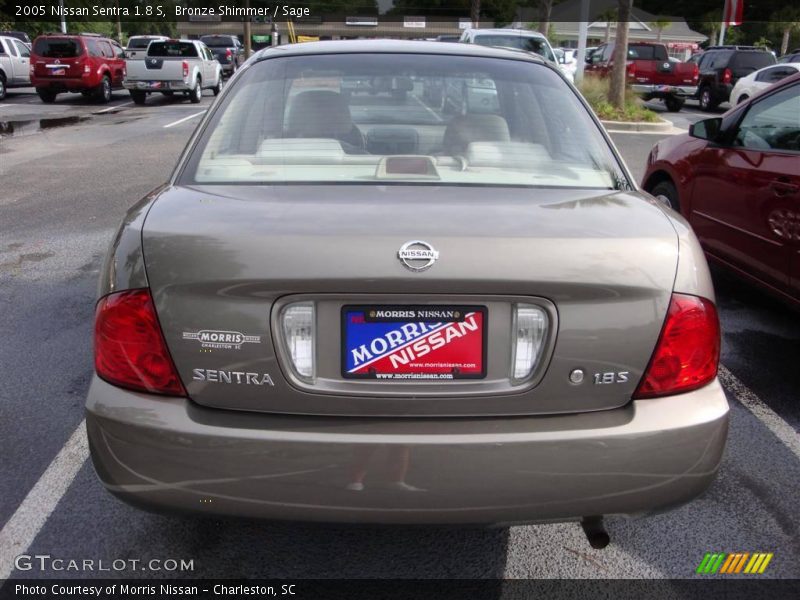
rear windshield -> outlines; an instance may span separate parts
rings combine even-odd
[[[628,47],[628,58],[634,60],[647,60],[668,61],[668,56],[666,50],[663,46],[652,45],[630,44]]]
[[[574,91],[550,67],[525,61],[469,57],[410,54],[342,54],[277,58],[258,62],[244,72],[228,92],[192,151],[182,178],[184,183],[222,184],[237,183],[264,184],[295,182],[392,184],[413,182],[437,185],[504,185],[625,189],[629,186],[607,142]]]
[[[233,47],[234,43],[230,36],[204,36],[199,39],[208,46],[211,47]]]
[[[189,42],[152,42],[148,47],[147,55],[153,57],[197,57],[197,52],[195,45]]]
[[[776,59],[771,53],[765,52],[738,52],[733,57],[730,64],[731,68],[756,70],[769,65],[776,64]]]
[[[48,58],[67,58],[79,56],[82,52],[82,47],[76,40],[60,38],[40,38],[35,41],[33,49],[33,54]]]
[[[493,34],[491,35],[479,35],[475,37],[475,44],[485,46],[491,46],[520,49],[538,54],[555,63],[555,58],[549,46],[544,39],[519,35],[513,35]]]
[[[130,49],[142,49],[147,48],[149,44],[153,41],[153,38],[134,38],[130,39],[127,47]]]

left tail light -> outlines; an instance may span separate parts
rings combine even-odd
[[[673,294],[655,351],[634,395],[635,399],[659,397],[692,391],[710,383],[717,375],[720,350],[720,330],[718,316],[715,306],[709,299],[681,294]]]
[[[692,78],[692,81],[695,85],[699,80],[699,68],[698,64],[694,63],[693,68],[694,66]]]
[[[626,66],[627,77],[632,78],[636,77],[636,66],[634,62],[629,62]]]
[[[94,338],[95,368],[99,377],[117,386],[139,391],[185,397],[185,391],[164,340],[150,293],[146,288],[113,293],[99,300],[96,311]]]

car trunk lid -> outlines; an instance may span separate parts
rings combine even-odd
[[[172,187],[153,204],[142,234],[148,278],[166,341],[191,399],[200,404],[227,409],[308,414],[438,416],[536,414],[601,410],[627,404],[656,344],[670,298],[677,265],[677,236],[662,210],[637,193],[596,190],[429,186],[297,186]],[[487,316],[486,377],[467,380],[434,382],[354,381],[342,377],[342,308],[352,306],[392,306],[483,307]],[[278,309],[295,300],[316,305],[318,381],[305,383],[292,375],[278,318]],[[543,308],[551,326],[535,377],[520,384],[511,380],[514,305],[529,303]],[[438,251],[439,258],[427,271],[411,272],[397,257],[405,242],[423,240]],[[585,375],[579,383],[569,377],[577,369]]]

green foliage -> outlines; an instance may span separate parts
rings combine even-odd
[[[653,122],[658,122],[659,118],[657,114],[643,106],[643,102],[628,89],[625,96],[625,103],[621,110],[616,109],[608,100],[609,88],[609,80],[605,78],[600,78],[593,76],[586,76],[583,80],[579,88],[584,97],[601,120],[610,121]]]

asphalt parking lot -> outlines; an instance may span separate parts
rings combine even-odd
[[[66,559],[192,559],[193,570],[178,572],[129,570],[115,575],[130,577],[250,577],[295,578],[376,577],[453,578],[690,578],[706,552],[772,552],[774,557],[763,577],[800,578],[800,435],[800,368],[800,314],[719,272],[715,278],[724,337],[721,376],[732,410],[730,438],[721,472],[711,489],[696,501],[672,512],[643,519],[608,518],[612,544],[605,550],[591,550],[577,523],[489,529],[368,528],[182,518],[145,513],[121,503],[102,489],[89,462],[82,428],[83,403],[92,371],[91,334],[96,283],[102,259],[117,223],[131,204],[166,179],[198,120],[214,99],[208,90],[200,105],[181,99],[151,98],[145,107],[134,106],[126,93],[117,91],[109,105],[89,104],[80,96],[61,95],[53,105],[43,105],[31,89],[11,90],[0,106],[0,368],[3,380],[0,390],[0,577],[102,577],[108,573],[12,570],[18,554],[45,554]],[[664,134],[612,133],[615,142],[637,178],[641,177],[647,152]],[[706,115],[689,104],[680,114],[664,114],[676,126],[673,134]]]

